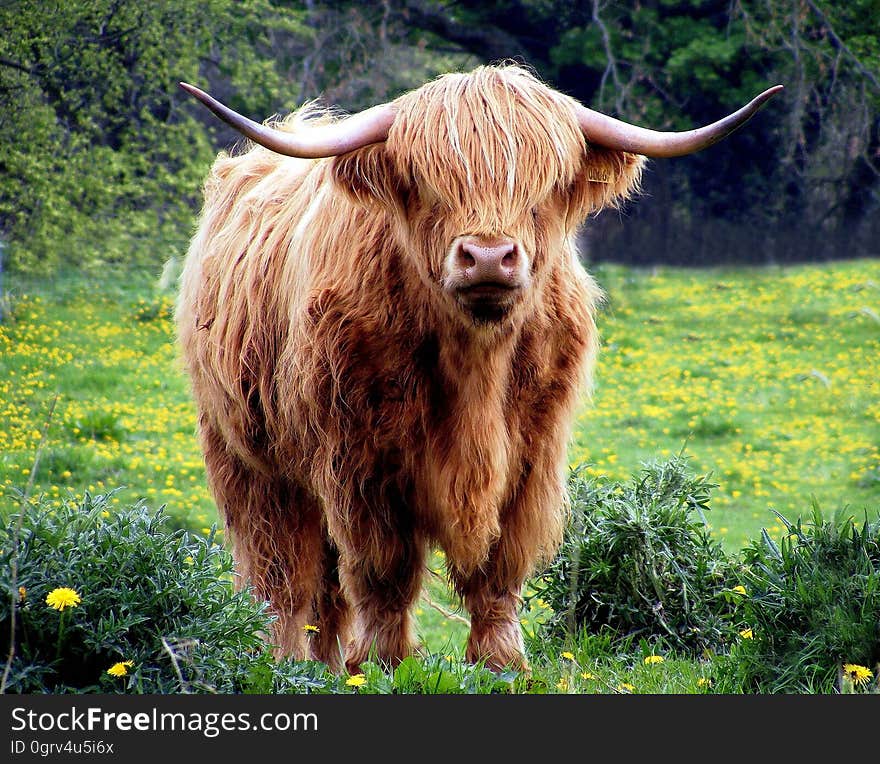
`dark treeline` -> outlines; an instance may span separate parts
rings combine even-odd
[[[644,0],[638,3],[538,0],[484,2],[423,0],[340,2],[261,0],[56,0],[0,2],[0,228],[13,269],[49,272],[61,266],[91,266],[105,262],[158,264],[184,250],[198,206],[201,180],[215,152],[238,139],[178,92],[177,80],[201,83],[241,112],[259,118],[291,110],[307,99],[320,98],[351,112],[392,97],[444,71],[512,58],[535,69],[542,78],[596,109],[654,129],[679,130],[710,122],[742,105],[770,85],[781,83],[787,88],[735,136],[694,157],[651,161],[644,180],[644,197],[621,213],[605,214],[590,222],[584,236],[586,257],[642,264],[766,263],[878,255],[880,246],[880,9],[877,0]]]

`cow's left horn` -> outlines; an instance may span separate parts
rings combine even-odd
[[[783,85],[777,85],[760,94],[745,106],[733,113],[707,126],[685,132],[660,132],[636,126],[589,109],[580,104],[576,106],[578,122],[588,142],[610,149],[629,152],[655,158],[665,158],[683,156],[700,151],[716,143],[729,135],[751,118],[771,97],[783,89]]]
[[[340,155],[367,145],[385,141],[396,112],[393,104],[385,103],[365,110],[338,122],[323,126],[319,129],[290,133],[265,126],[237,113],[197,87],[181,82],[180,87],[200,101],[219,118],[255,142],[277,153],[300,158],[319,158]]]

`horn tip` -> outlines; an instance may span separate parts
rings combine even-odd
[[[178,84],[181,89],[198,100],[207,104],[211,98],[209,95],[199,88],[186,82],[180,82]]]

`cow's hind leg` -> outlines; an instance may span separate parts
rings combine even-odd
[[[282,477],[269,475],[250,467],[229,452],[219,438],[203,432],[202,440],[209,482],[229,534],[237,570],[237,586],[252,585],[256,597],[268,600],[275,620],[271,637],[277,655],[301,659],[315,657],[338,669],[340,663],[338,642],[347,640],[347,605],[339,590],[335,554],[328,541],[320,507],[317,501],[298,485]]]

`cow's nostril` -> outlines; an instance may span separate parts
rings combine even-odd
[[[476,260],[473,255],[469,252],[462,246],[459,250],[459,260],[461,267],[466,269],[472,267],[476,264]]]
[[[515,247],[511,247],[510,251],[505,254],[501,261],[503,266],[511,267],[516,264],[516,251]]]

